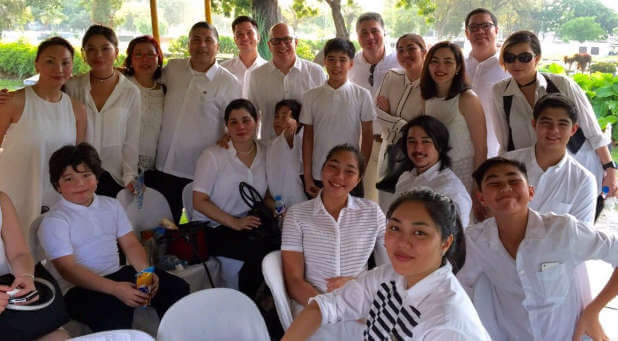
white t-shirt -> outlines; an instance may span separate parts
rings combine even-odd
[[[326,77],[321,67],[315,63],[296,57],[293,66],[285,76],[271,61],[253,70],[249,79],[249,98],[261,113],[260,138],[264,140],[268,140],[275,136],[273,125],[275,107],[278,102],[284,99],[294,99],[300,102],[304,93],[308,90],[322,85],[325,81]]]
[[[300,177],[302,173],[302,129],[293,137],[293,146],[290,148],[283,133],[271,140],[267,148],[266,163],[266,171],[269,191],[274,198],[280,194],[287,208],[295,204],[307,200],[302,181]]]
[[[205,194],[210,197],[210,201],[223,211],[235,217],[245,217],[251,208],[242,200],[239,190],[239,182],[246,182],[257,190],[260,195],[264,198],[267,188],[265,158],[267,153],[261,141],[256,141],[257,152],[250,168],[240,161],[236,154],[236,150],[230,140],[227,150],[216,145],[207,148],[203,151],[197,162],[193,186],[193,191]],[[214,221],[198,210],[194,210],[192,221],[209,221],[212,227],[220,226],[219,222]]]
[[[358,147],[361,136],[361,123],[375,120],[376,114],[370,93],[365,89],[348,81],[337,89],[332,88],[328,83],[316,88],[307,91],[303,97],[303,104],[300,116],[300,123],[313,126],[314,137],[313,142],[312,175],[314,179],[321,180],[321,169],[328,153],[335,146],[346,143]]]
[[[488,158],[498,155],[499,147],[500,147],[495,131],[494,107],[492,93],[492,88],[495,83],[509,77],[509,75],[502,67],[499,62],[499,56],[496,54],[480,62],[470,54],[465,60],[466,71],[468,79],[472,88],[479,98],[481,102],[485,116],[487,131],[487,144]]]
[[[117,239],[133,231],[132,227],[124,210],[119,201],[111,197],[95,195],[93,201],[89,207],[70,202],[63,198],[45,214],[38,232],[39,239],[48,259],[52,260],[69,255],[74,255],[77,264],[84,266],[97,275],[104,276],[115,272],[120,269]]]
[[[225,109],[231,100],[241,98],[241,87],[233,74],[219,66],[216,62],[204,73],[193,70],[190,65],[189,59],[171,59],[164,69],[161,82],[166,85],[168,90],[165,97],[164,111],[157,153],[157,167],[160,171],[180,177],[192,179],[194,174],[196,162],[204,148],[214,145],[223,135],[225,131],[224,118]]]
[[[406,279],[394,271],[390,264],[383,265],[363,274],[354,280],[347,282],[345,286],[330,293],[310,298],[318,304],[322,315],[322,325],[364,318],[368,319],[363,340],[443,340],[456,341],[471,340],[480,341],[491,340],[469,298],[453,274],[449,262],[433,272],[411,287],[406,289]]]
[[[297,204],[289,209],[284,220],[281,250],[303,252],[305,267],[305,279],[321,292],[327,292],[326,278],[342,276],[357,276],[367,269],[367,262],[374,249],[378,250],[376,262],[380,264],[386,261],[387,257],[384,245],[384,238],[386,219],[378,205],[369,200],[358,198],[348,195],[347,205],[341,210],[337,221],[324,208],[320,193],[316,198]]]
[[[72,78],[66,83],[66,92],[73,98],[85,104],[87,112],[87,122],[86,141],[92,145],[98,152],[104,169],[109,172],[116,182],[124,187],[137,177],[138,153],[142,112],[140,92],[136,85],[120,73],[118,82],[105,103],[101,111],[98,110],[91,95],[90,74],[86,73]]]
[[[466,260],[464,266],[457,276],[462,285],[473,299],[475,306],[484,325],[494,340],[571,340],[582,306],[580,293],[577,289],[575,283],[574,269],[586,260],[599,259],[611,263],[613,267],[618,266],[618,236],[593,230],[590,224],[578,221],[571,215],[540,214],[530,209],[524,238],[519,246],[515,260],[507,253],[499,237],[499,233],[495,218],[491,218],[467,228],[465,235],[466,239]],[[473,291],[483,283],[485,283],[483,290]]]
[[[396,185],[395,194],[396,197],[405,192],[415,189],[428,188],[450,198],[457,208],[463,228],[468,227],[472,203],[471,198],[461,180],[448,168],[440,169],[441,163],[439,160],[437,163],[418,176],[416,169],[402,173],[400,176]]]
[[[222,62],[221,66],[225,68],[233,74],[237,79],[240,83],[242,88],[242,98],[248,98],[249,86],[249,81],[250,73],[258,67],[268,62],[258,55],[253,64],[248,68],[245,65],[238,56],[226,61]]]

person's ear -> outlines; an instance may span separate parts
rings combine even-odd
[[[298,44],[298,39],[296,38],[294,38],[294,47],[296,48]]]
[[[532,200],[534,196],[535,190],[533,186],[528,185],[529,199],[530,202]]]
[[[536,120],[533,118],[531,121],[531,125],[534,130],[536,127]]]
[[[446,254],[453,243],[454,239],[453,235],[451,234],[443,241],[440,247],[441,247],[441,252],[443,257]]]
[[[488,207],[487,203],[482,192],[481,188],[477,187],[477,191],[474,192],[474,195],[476,195],[478,202],[482,204],[482,206],[487,207]]]
[[[577,123],[573,123],[572,126],[571,133],[570,131],[570,136],[573,136],[576,132],[578,130],[579,126]]]

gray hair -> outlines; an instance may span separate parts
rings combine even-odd
[[[375,21],[379,23],[383,30],[385,29],[384,22],[382,17],[379,13],[373,12],[368,12],[361,14],[358,18],[356,24],[356,31],[358,32],[361,23],[367,21]]]

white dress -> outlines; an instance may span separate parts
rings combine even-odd
[[[54,103],[46,101],[40,98],[31,87],[26,87],[24,109],[19,121],[10,125],[5,135],[0,154],[0,190],[4,191],[12,200],[16,208],[18,219],[25,237],[28,238],[31,223],[41,214],[41,205],[51,207],[60,197],[51,184],[49,177],[48,162],[52,153],[61,147],[68,144],[76,144],[76,123],[71,98],[63,93],[60,101]]]
[[[164,93],[162,87],[156,88],[147,88],[142,86],[136,81],[134,77],[128,77],[137,87],[140,91],[142,108],[141,117],[141,126],[139,144],[138,169],[142,171],[155,168],[156,152],[159,136],[161,129],[164,101]]]
[[[460,93],[456,96],[447,100],[435,97],[425,101],[425,114],[435,117],[443,123],[447,128],[449,132],[449,145],[451,149],[448,154],[452,162],[452,170],[460,179],[468,191],[471,191],[473,183],[471,174],[474,170],[474,148],[466,121],[464,117],[459,110],[459,103]]]

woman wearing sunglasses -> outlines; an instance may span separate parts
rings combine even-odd
[[[579,130],[570,138],[568,149],[575,159],[594,174],[597,179],[600,193],[601,185],[610,187],[610,197],[616,194],[617,185],[615,168],[616,164],[612,162],[611,156],[607,146],[610,141],[601,131],[594,112],[585,94],[579,86],[567,76],[541,73],[536,70],[541,58],[541,48],[539,40],[534,33],[527,31],[514,32],[504,43],[500,55],[500,62],[511,77],[497,83],[493,86],[493,92],[495,111],[496,133],[500,146],[500,152],[523,148],[534,145],[536,141],[536,133],[531,123],[533,107],[539,98],[548,93],[554,93],[558,92],[573,100],[577,106]]]

